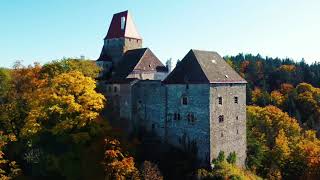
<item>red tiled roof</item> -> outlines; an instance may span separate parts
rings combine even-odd
[[[137,30],[134,23],[132,18],[129,12],[128,11],[124,11],[113,15],[113,17],[107,34],[105,38],[105,39],[122,38],[124,37],[138,39],[142,39]],[[123,30],[121,26],[123,20],[124,20],[123,25],[124,25]]]

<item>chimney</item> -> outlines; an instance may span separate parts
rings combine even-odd
[[[166,66],[168,70],[168,72],[169,74],[172,70],[172,58],[168,59],[166,62]]]

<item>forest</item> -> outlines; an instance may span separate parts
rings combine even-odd
[[[193,152],[184,152],[173,147],[168,148],[165,153],[156,153],[158,142],[148,143],[139,133],[128,137],[119,129],[110,126],[110,119],[114,117],[109,114],[108,100],[100,92],[95,79],[100,70],[93,61],[88,60],[68,59],[57,60],[41,65],[37,63],[28,66],[24,66],[18,62],[10,69],[0,68],[0,179],[7,179],[125,179],[144,179],[148,180],[177,179],[320,179],[320,171],[320,63],[307,64],[304,60],[297,62],[290,59],[271,58],[248,54],[240,54],[236,56],[225,56],[225,60],[243,77],[247,80],[247,152],[246,169],[235,166],[236,154],[225,155],[222,151],[213,162],[211,167],[198,167]]]

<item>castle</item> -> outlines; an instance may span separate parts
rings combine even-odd
[[[103,70],[100,76],[100,83],[104,83],[104,92],[113,107],[120,117],[128,121],[128,131],[138,126],[143,126],[146,130],[154,132],[164,141],[177,147],[183,147],[185,142],[195,142],[197,149],[197,155],[200,160],[208,164],[222,151],[227,155],[232,152],[236,152],[238,165],[244,166],[246,157],[246,81],[232,69],[217,52],[191,49],[170,73],[171,65],[169,61],[166,67],[149,48],[142,48],[142,38],[138,32],[129,11],[114,14],[99,58],[96,62]]]

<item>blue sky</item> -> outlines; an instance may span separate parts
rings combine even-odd
[[[216,0],[185,0],[181,1],[165,0],[158,1],[142,0],[59,0],[1,0],[0,5],[0,66],[9,67],[17,60],[22,60],[25,65],[36,61],[42,63],[65,57],[78,57],[84,54],[87,58],[94,59],[98,57],[113,14],[128,9],[132,15],[140,33],[144,40],[144,46],[149,47],[164,63],[168,58],[181,59],[191,49],[215,50],[221,55],[235,55],[242,52],[255,54],[259,53],[264,56],[281,57],[287,57],[299,60],[304,57],[308,63],[320,60],[320,1],[316,0],[301,1],[297,0],[271,0],[267,1],[247,0],[230,0],[226,1]]]

